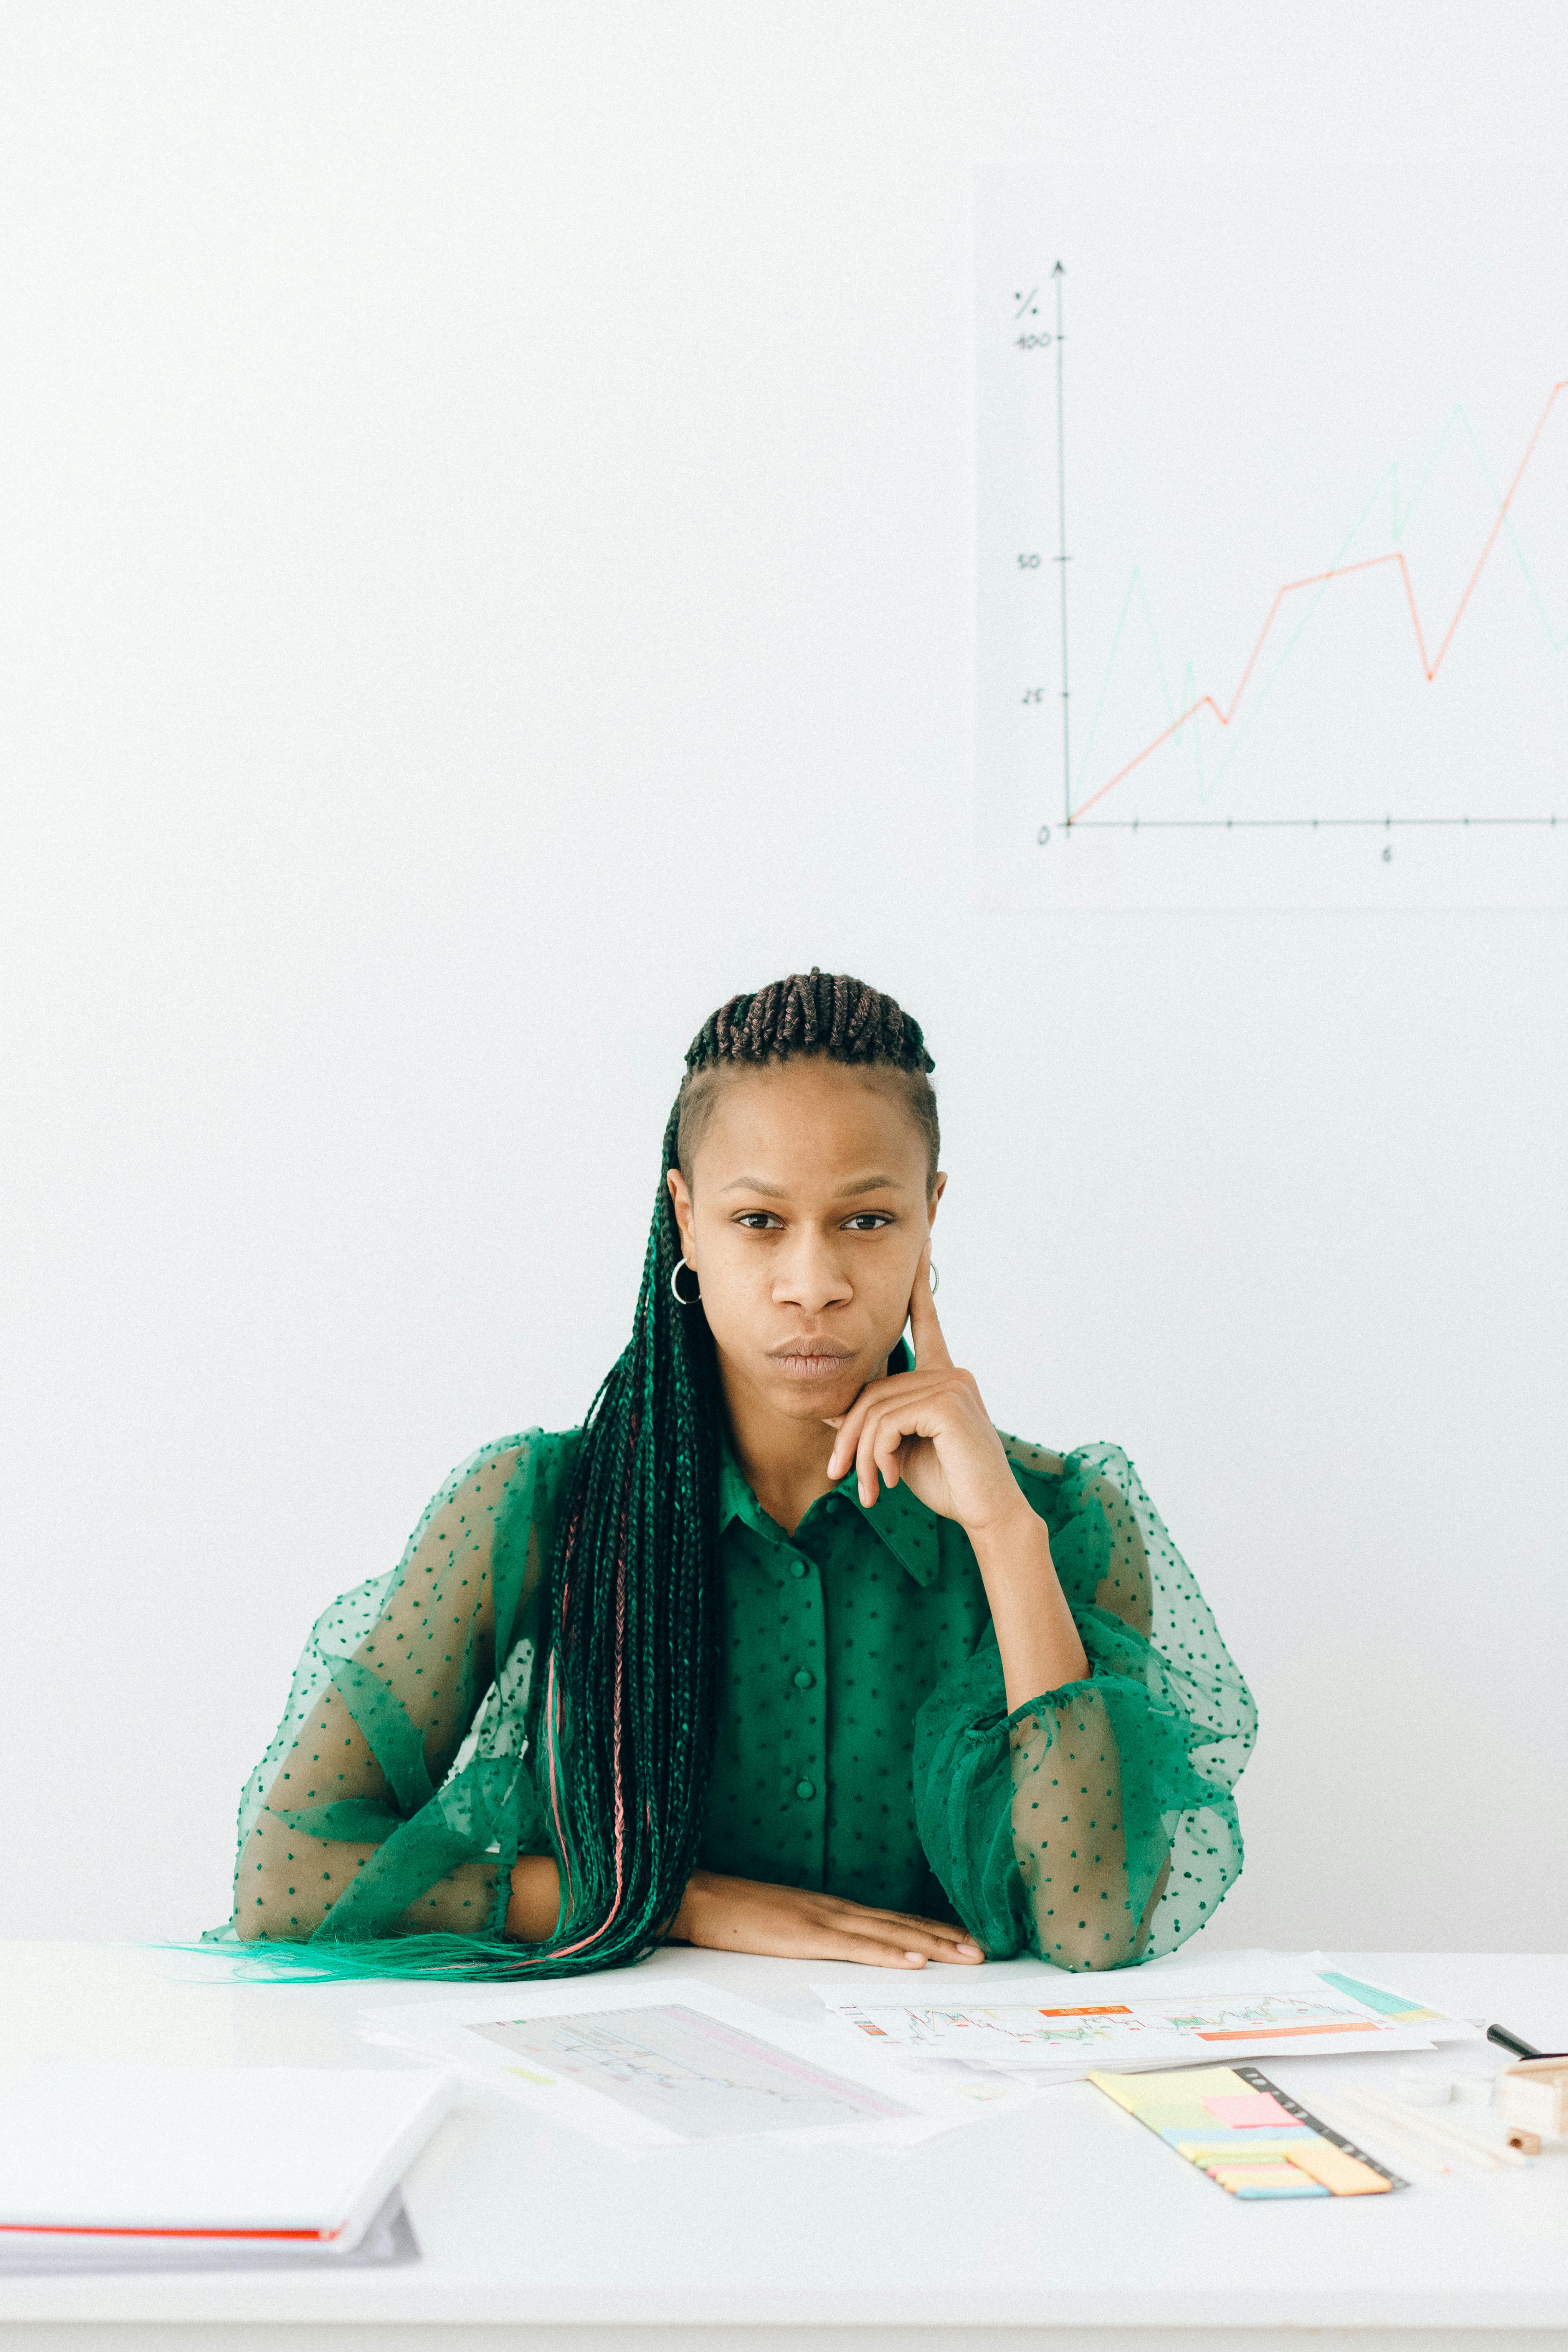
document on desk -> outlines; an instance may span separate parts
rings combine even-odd
[[[694,1979],[660,1975],[637,1980],[616,1972],[612,1978],[503,1988],[363,2013],[358,2029],[369,2040],[441,2059],[542,2112],[624,2149],[651,2148],[695,2140],[764,2137],[800,2142],[839,2140],[910,2142],[1028,2098],[1033,2086],[963,2072],[949,2082],[837,2037],[830,2025],[797,2023]]]
[[[16,2276],[106,2275],[131,2273],[292,2272],[296,2274],[411,2265],[419,2262],[422,2254],[398,2189],[394,2190],[355,2246],[349,2251],[283,2241],[142,2241],[128,2238],[110,2242],[84,2242],[68,2231],[46,2242],[30,2235],[21,2243],[0,2236],[0,2279]]]
[[[1138,2071],[1225,2059],[1427,2049],[1438,2039],[1468,2038],[1475,2029],[1329,1970],[1321,1956],[1250,1956],[1250,1977],[1224,1954],[1175,1970],[1160,1967],[1076,1978],[1041,1969],[1041,1986],[1024,1998],[1012,1981],[998,2000],[879,2000],[868,1990],[851,1997],[841,1985],[818,1982],[814,1988],[834,2016],[873,2045],[910,2059],[919,2056],[1039,2081],[1082,2079],[1094,2070]]]
[[[124,2257],[159,2267],[165,2260],[293,2252],[300,2261],[345,2259],[368,2234],[384,2231],[389,2200],[446,2115],[458,2086],[453,2070],[317,2067],[206,2067],[37,2058],[0,2093],[0,2264],[51,2267],[63,2252],[115,2265]]]

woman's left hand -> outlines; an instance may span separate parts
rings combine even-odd
[[[838,1432],[826,1473],[837,1483],[856,1467],[861,1505],[869,1509],[879,1496],[879,1478],[890,1489],[902,1481],[932,1511],[960,1522],[971,1537],[996,1530],[1020,1513],[1034,1518],[984,1408],[973,1374],[953,1365],[940,1326],[929,1281],[931,1251],[928,1240],[917,1268],[909,1312],[917,1369],[868,1383],[847,1413],[830,1423]]]

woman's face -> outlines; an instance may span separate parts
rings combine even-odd
[[[866,1381],[879,1376],[905,1323],[916,1270],[946,1178],[939,1175],[928,1193],[928,1146],[898,1080],[815,1057],[726,1075],[715,1092],[688,1170],[668,1175],[687,1264],[695,1270],[728,1388],[739,1384],[753,1400],[792,1418],[820,1420],[845,1412]]]

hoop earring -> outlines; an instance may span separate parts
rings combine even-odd
[[[935,1265],[932,1261],[928,1266],[929,1287],[932,1296],[936,1295],[939,1286],[939,1274]]]
[[[700,1288],[691,1298],[684,1297],[679,1287],[679,1274],[683,1270],[695,1274],[696,1270],[689,1267],[683,1255],[670,1272],[670,1288],[677,1304],[687,1308],[700,1302]]]

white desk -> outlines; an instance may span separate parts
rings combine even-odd
[[[1374,2200],[1246,2205],[1232,2200],[1088,2085],[1068,2085],[1026,2112],[987,2118],[913,2149],[877,2151],[731,2142],[624,2158],[480,2093],[444,2125],[406,2182],[406,2201],[426,2257],[416,2268],[342,2273],[0,2280],[0,2351],[201,2352],[207,2345],[264,2352],[593,2351],[659,2346],[670,2352],[919,2352],[940,2347],[1118,2352],[1184,2343],[1191,2352],[1259,2352],[1274,2329],[1312,2327],[1315,2350],[1397,2341],[1403,2352],[1528,2345],[1533,2352],[1568,2352],[1568,2144],[1551,2149],[1530,2170],[1470,2178]],[[45,2050],[207,2063],[398,2063],[353,2034],[359,2008],[423,1997],[406,1983],[317,1988],[213,1980],[200,1963],[107,1946],[0,1946],[0,2073]],[[1342,1964],[1464,2014],[1497,2016],[1548,2048],[1568,2042],[1568,1959],[1345,1954]],[[825,1967],[680,1952],[658,1955],[646,1968],[703,1976],[788,2013],[821,2014],[805,1987]],[[1386,2081],[1397,2059],[1269,2061],[1281,2084],[1306,2099],[1329,2078]]]

